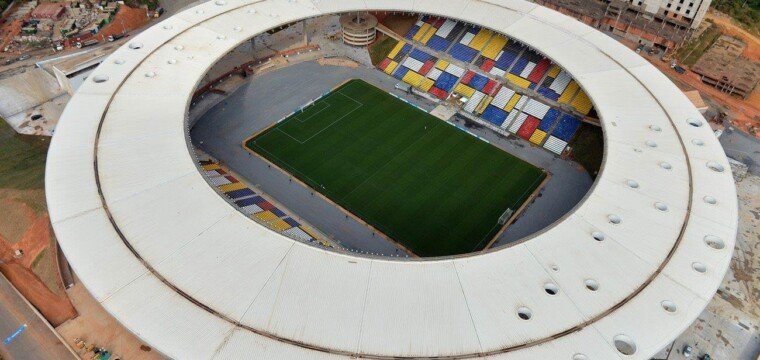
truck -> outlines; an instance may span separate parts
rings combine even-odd
[[[94,45],[98,43],[98,40],[94,39],[90,39],[82,42],[78,41],[76,44],[77,49],[78,48],[82,48],[87,47]]]
[[[109,35],[107,39],[108,42],[113,42],[122,38],[125,37],[125,34],[119,34],[115,35]]]

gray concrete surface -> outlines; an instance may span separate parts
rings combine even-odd
[[[760,140],[755,137],[736,129],[729,125],[725,129],[720,138],[720,142],[728,156],[743,163],[747,164],[749,168],[749,172],[755,175],[760,175]]]
[[[0,273],[0,322],[0,358],[15,360],[75,359],[71,352],[66,347],[55,335],[52,330],[23,299],[4,276]],[[24,324],[27,326],[25,330],[16,336],[7,346],[4,341]]]
[[[375,69],[321,66],[313,62],[306,62],[260,76],[243,86],[200,118],[191,132],[194,145],[209,153],[288,208],[348,249],[391,256],[404,254],[394,244],[378,237],[366,226],[345,215],[342,211],[298,183],[289,181],[290,176],[270,167],[262,160],[246,151],[241,145],[243,140],[284,117],[308,101],[321,95],[347,79],[360,78],[399,96],[405,97],[428,111],[436,107],[435,103],[394,90],[397,80]],[[497,241],[497,245],[503,245],[539,230],[559,219],[581,199],[592,185],[591,177],[578,165],[570,161],[560,159],[546,151],[529,145],[521,140],[500,138],[487,129],[469,129],[488,139],[492,144],[552,173],[552,177],[533,204],[529,206],[523,214]]]

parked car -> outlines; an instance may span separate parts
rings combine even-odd
[[[18,61],[22,61],[27,60],[31,58],[31,56],[27,54],[25,54],[21,56],[18,59]]]
[[[683,350],[682,348],[682,353],[685,358],[689,358],[692,355],[693,349],[690,345],[684,345]]]
[[[686,71],[687,70],[677,65],[672,68],[676,71],[676,72],[680,74],[684,74]]]

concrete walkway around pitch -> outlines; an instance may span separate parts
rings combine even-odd
[[[200,118],[191,133],[194,144],[218,159],[310,223],[349,249],[377,254],[402,256],[403,252],[390,242],[376,236],[369,228],[353,219],[319,196],[312,196],[311,190],[295,182],[288,181],[289,176],[267,165],[264,161],[246,152],[241,144],[244,139],[283,118],[307,102],[329,91],[335,86],[351,78],[360,78],[393,94],[406,99],[428,111],[433,110],[438,104],[394,89],[397,80],[375,69],[363,67],[354,69],[345,67],[321,66],[314,62],[305,62],[256,77],[236,91]],[[504,245],[540,230],[559,219],[582,199],[593,183],[589,175],[576,163],[561,159],[543,149],[533,146],[520,139],[501,137],[487,129],[471,129],[470,130],[506,151],[550,172],[553,176],[534,203],[530,205],[519,219],[499,237],[494,246]]]

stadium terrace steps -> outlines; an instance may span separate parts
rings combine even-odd
[[[451,58],[469,64],[466,68],[456,65],[445,59],[440,59],[423,50],[403,41],[398,43],[378,67],[385,72],[414,87],[441,99],[446,99],[451,92],[467,99],[462,110],[487,122],[503,128],[539,146],[553,136],[557,140],[567,142],[574,136],[577,117],[567,118],[565,114],[538,100],[518,93],[506,86],[500,85],[499,78],[527,91],[533,90],[544,98],[569,105],[581,114],[588,115],[593,108],[593,104],[568,73],[539,53],[505,36],[477,26],[467,25],[453,20],[421,15],[417,22],[407,34],[406,38],[442,54],[448,53]],[[549,147],[560,146],[561,142],[553,141]],[[473,66],[486,75],[467,69]],[[557,127],[558,134],[552,133]]]
[[[333,248],[332,244],[320,239],[313,231],[276,206],[242,182],[233,177],[216,161],[209,156],[202,154],[199,163],[207,180],[228,198],[240,212],[249,217],[257,219],[272,229],[302,242],[316,243],[324,247]]]

